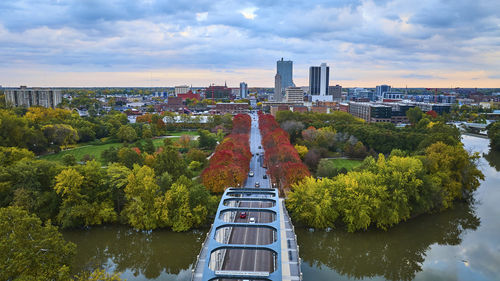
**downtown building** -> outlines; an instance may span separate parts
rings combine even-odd
[[[321,101],[333,101],[332,96],[329,95],[329,67],[325,64],[327,63],[323,63],[319,66],[311,66],[309,69],[309,93],[312,98],[312,102]]]
[[[287,103],[302,103],[303,105],[304,99],[304,91],[299,87],[288,87],[285,92],[286,100]]]
[[[275,88],[273,97],[275,102],[283,102],[283,97],[285,92],[288,87],[295,87],[295,84],[293,82],[293,61],[285,61],[282,57],[280,61],[279,59],[276,64],[277,66],[277,73],[275,76]]]
[[[247,83],[243,82],[240,83],[239,94],[240,98],[244,99],[248,98],[248,87]]]
[[[28,88],[25,86],[21,86],[20,88],[12,89],[5,90],[5,99],[7,104],[17,107],[25,107],[40,106],[48,108],[55,108],[62,100],[62,91],[58,89],[42,88]]]

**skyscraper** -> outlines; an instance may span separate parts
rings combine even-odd
[[[329,67],[325,64],[327,63],[323,63],[319,66],[311,66],[309,70],[309,90],[312,97],[312,101],[331,101],[332,97],[328,96],[329,78]]]
[[[281,102],[282,100],[283,95],[282,94],[282,81],[281,76],[278,72],[275,76],[275,84],[274,95],[273,95],[275,103],[276,102]]]
[[[286,88],[291,87],[295,87],[295,85],[293,82],[293,62],[291,61],[284,61],[282,57],[281,60],[277,61],[277,72],[281,77],[281,89],[283,92]]]
[[[243,82],[241,82],[240,85],[240,98],[245,99],[248,97],[248,87],[247,83]]]

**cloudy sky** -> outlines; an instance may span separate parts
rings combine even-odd
[[[183,84],[203,86],[213,83],[237,87],[240,81],[245,81],[251,86],[273,86],[276,69],[276,61],[282,57],[294,61],[294,82],[298,85],[308,85],[308,67],[325,61],[330,67],[330,84],[371,87],[383,83],[401,87],[500,87],[500,0],[443,0],[369,1],[341,0],[335,1],[313,0],[260,0],[254,1],[178,0],[0,0],[0,86],[171,86]]]

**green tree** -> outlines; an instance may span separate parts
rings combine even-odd
[[[106,178],[107,184],[112,190],[112,196],[114,203],[115,208],[119,214],[120,213],[126,201],[125,196],[124,188],[128,183],[128,177],[131,172],[128,168],[118,163],[112,163],[106,171],[107,175]]]
[[[490,140],[490,148],[495,151],[500,151],[500,121],[495,121],[497,122],[492,123],[487,127],[488,131],[488,136]]]
[[[181,175],[189,175],[189,170],[187,169],[187,165],[184,160],[180,154],[175,148],[171,147],[165,147],[163,151],[156,156],[156,160],[153,167],[156,174],[160,175],[164,173],[164,172],[168,172],[172,177],[174,181],[178,179]]]
[[[76,159],[74,155],[72,154],[67,154],[63,156],[62,159],[63,164],[67,166],[71,166],[76,165]]]
[[[132,127],[129,125],[121,125],[116,134],[116,136],[121,140],[119,141],[131,143],[135,141],[137,138],[137,134],[133,127]]]
[[[156,182],[154,170],[147,166],[141,167],[137,165],[134,165],[132,172],[127,179],[127,184],[124,190],[127,201],[123,213],[131,226],[137,229],[143,229],[148,230],[158,228],[158,221],[155,206],[155,200],[160,194],[160,188]]]
[[[57,124],[53,125],[47,125],[42,128],[43,133],[49,142],[55,145],[60,146],[76,143],[79,139],[78,133],[72,126],[65,124]]]
[[[410,123],[414,125],[418,123],[422,118],[423,117],[423,113],[421,109],[419,107],[415,107],[407,110],[406,115]]]
[[[213,150],[217,144],[217,140],[215,135],[206,130],[198,130],[199,138],[198,137],[199,147],[204,149]]]
[[[41,221],[35,215],[31,215],[26,211],[16,207],[0,208],[0,280],[69,280],[69,265],[77,247],[72,242],[66,242],[56,228],[49,223],[42,225]]]
[[[308,177],[301,182],[297,184],[292,185],[293,192],[289,194],[289,197],[286,202],[287,207],[291,212],[293,217],[311,227],[320,228],[333,227],[334,224],[339,214],[337,210],[334,206],[334,201],[328,187],[332,182],[328,179],[316,180],[312,177]]]
[[[142,155],[140,154],[135,150],[131,148],[126,147],[122,147],[124,148],[119,149],[117,154],[118,162],[122,164],[128,168],[132,169],[135,163],[136,164],[142,165],[143,161]]]

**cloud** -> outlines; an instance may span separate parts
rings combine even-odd
[[[403,78],[417,79],[426,80],[443,79],[445,79],[444,78],[437,76],[432,75],[418,74],[412,74],[414,73],[410,74],[401,75],[402,79]]]
[[[412,79],[421,83],[430,80],[449,80],[458,75],[437,75],[435,73],[478,72],[477,80],[466,79],[477,84],[493,78],[500,59],[500,2],[494,0],[458,1],[435,0],[407,1],[344,0],[338,1],[317,0],[307,1],[247,1],[224,0],[220,1],[198,0],[188,1],[128,0],[71,0],[49,1],[25,0],[1,0],[0,5],[0,66],[11,69],[23,69],[29,65],[48,70],[95,72],[118,71],[146,71],[150,69],[203,69],[213,71],[248,69],[274,70],[276,60],[282,56],[293,60],[297,78],[307,77],[308,66],[328,62],[335,73],[344,73],[354,82],[367,79],[367,75],[356,74],[353,70],[369,69],[372,76],[385,80]],[[272,78],[262,75],[262,85],[272,85]]]

